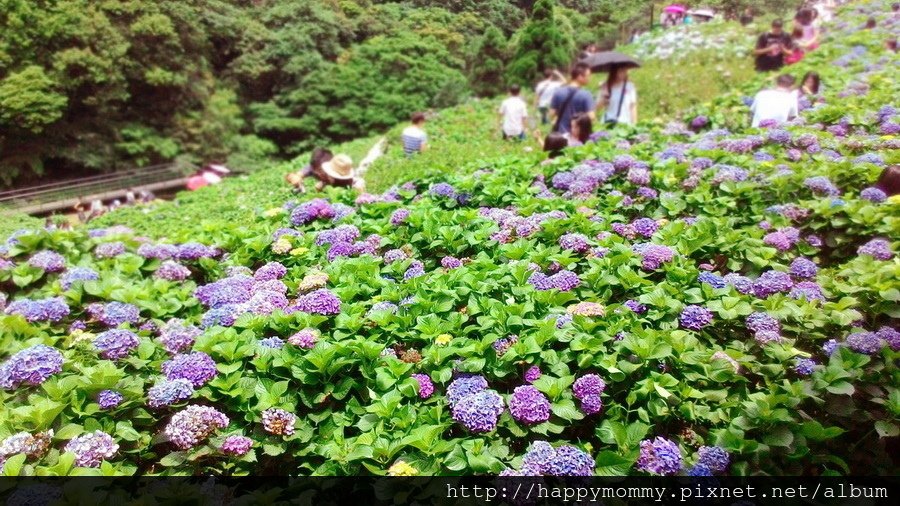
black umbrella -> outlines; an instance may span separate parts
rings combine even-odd
[[[620,53],[612,51],[606,51],[592,54],[581,60],[580,63],[585,63],[595,72],[608,72],[614,68],[635,68],[640,67],[640,63],[630,56]]]

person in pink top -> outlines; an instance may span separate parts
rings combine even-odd
[[[193,191],[203,187],[220,183],[225,175],[229,174],[230,170],[221,165],[208,165],[187,179],[186,186],[188,190]]]

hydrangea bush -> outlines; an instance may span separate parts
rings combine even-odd
[[[207,221],[173,234],[159,222],[159,240],[119,228],[20,231],[0,248],[0,461],[6,474],[413,474],[601,475],[896,474],[883,439],[899,435],[900,395],[897,383],[900,201],[872,190],[882,168],[900,162],[895,133],[896,57],[883,51],[883,31],[858,32],[857,27],[871,14],[886,22],[887,4],[871,0],[846,7],[820,50],[808,55],[798,68],[820,68],[826,93],[791,124],[746,128],[747,110],[738,95],[691,113],[693,131],[648,123],[633,129],[617,129],[546,164],[530,153],[472,162],[476,175],[429,176],[376,195],[337,189],[287,202],[263,202],[251,220],[216,216],[216,201],[209,200]]]

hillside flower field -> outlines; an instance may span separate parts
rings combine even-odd
[[[884,39],[898,24],[883,0],[850,3],[830,27],[824,44],[790,72],[820,71],[826,91],[790,123],[750,130],[744,98],[759,81],[691,110],[679,121],[597,132],[593,141],[545,164],[541,155],[514,148],[492,157],[478,152],[453,170],[414,174],[375,194],[337,190],[293,196],[280,182],[288,167],[196,192],[157,212],[134,209],[105,216],[103,228],[31,229],[15,232],[0,245],[0,459],[3,475],[554,475],[801,475],[896,474],[900,408],[897,362],[900,349],[900,202],[873,186],[884,167],[900,163],[898,57],[884,49]],[[861,30],[869,15],[879,19],[878,30]]]

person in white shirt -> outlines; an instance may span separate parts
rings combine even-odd
[[[784,74],[778,77],[776,81],[776,88],[763,90],[757,94],[750,108],[753,115],[751,126],[758,127],[762,121],[773,120],[779,123],[783,123],[798,115],[798,104],[797,95],[792,89],[795,79],[792,75]]]
[[[426,121],[426,115],[421,112],[415,112],[411,118],[411,124],[402,131],[401,139],[405,155],[410,157],[417,153],[424,152],[428,147],[428,137],[423,127]]]
[[[521,140],[525,140],[525,121],[527,118],[527,106],[524,100],[520,96],[521,88],[517,85],[512,85],[509,90],[510,96],[503,101],[498,112],[502,119],[501,127],[504,139],[515,138]]]
[[[602,121],[610,126],[618,123],[633,125],[637,123],[637,94],[635,84],[629,81],[627,68],[617,67],[610,70],[608,78],[601,87],[597,103],[598,109],[606,109]]]
[[[565,77],[555,69],[547,68],[544,73],[545,79],[538,83],[535,89],[535,100],[537,108],[541,115],[541,121],[544,126],[549,123],[549,116],[548,114],[553,96],[557,89],[563,85],[565,81]]]

